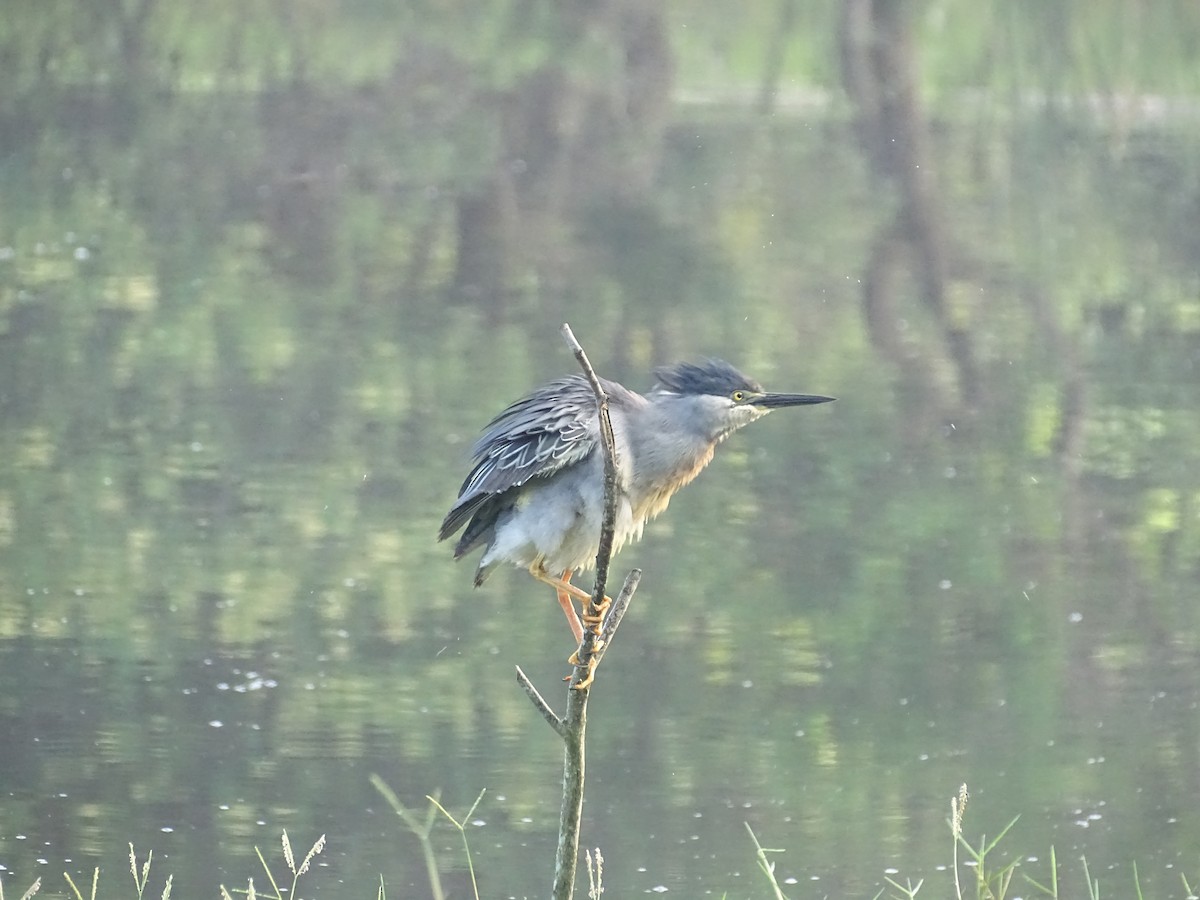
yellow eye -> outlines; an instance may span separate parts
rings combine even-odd
[[[739,403],[743,402],[746,398],[745,392],[741,390],[736,390],[731,394],[731,398],[734,402]]]

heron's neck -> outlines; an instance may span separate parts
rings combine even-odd
[[[716,442],[697,426],[697,421],[685,402],[653,403],[635,411],[640,420],[632,425],[639,435],[633,460],[635,492],[631,499],[635,509],[647,507],[647,515],[655,515],[662,510],[673,493],[696,477],[712,458]]]

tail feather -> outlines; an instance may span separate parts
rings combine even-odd
[[[500,563],[495,561],[485,565],[480,565],[477,569],[474,578],[474,586],[478,588],[483,585],[484,581],[488,578],[491,573]]]
[[[465,501],[461,500],[450,510],[440,527],[438,535],[438,541],[445,540],[456,532],[482,507],[491,499],[488,495],[478,495]]]

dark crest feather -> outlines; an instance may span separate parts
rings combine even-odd
[[[725,395],[735,390],[762,392],[761,385],[725,361],[718,359],[711,359],[699,364],[680,363],[655,369],[654,374],[657,379],[656,388],[686,395]]]

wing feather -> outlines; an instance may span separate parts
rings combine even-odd
[[[574,375],[548,383],[510,406],[492,420],[472,449],[473,468],[462,484],[457,501],[442,523],[438,539],[445,539],[456,532],[491,499],[536,477],[547,477],[564,468],[586,459],[598,445],[598,419],[591,387],[582,375]]]

